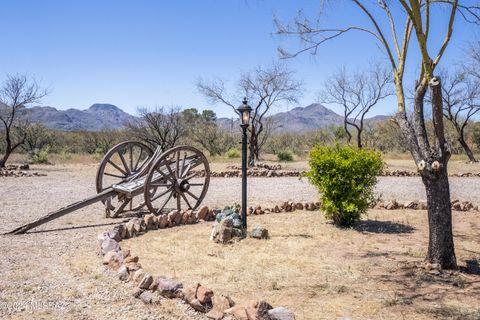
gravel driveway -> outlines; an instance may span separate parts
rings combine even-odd
[[[37,228],[35,233],[17,236],[0,236],[0,249],[3,255],[0,261],[0,318],[7,315],[13,319],[35,318],[94,319],[102,318],[137,319],[197,319],[202,318],[190,312],[182,304],[170,305],[166,302],[159,307],[147,307],[132,297],[130,288],[107,273],[100,264],[100,259],[95,255],[96,235],[121,219],[113,221],[102,216],[102,205],[96,204]],[[50,211],[87,197],[94,192],[95,165],[46,167],[41,169],[47,177],[0,178],[0,233],[7,232],[15,227],[39,217]],[[312,201],[318,198],[316,190],[306,180],[302,181],[297,178],[250,178],[249,183],[249,202],[253,204],[272,205],[286,200]],[[383,199],[394,198],[401,201],[426,198],[420,177],[381,177],[376,191],[383,193]],[[225,206],[241,199],[241,180],[237,178],[213,178],[205,203],[211,206]],[[451,178],[452,197],[480,204],[480,178]]]

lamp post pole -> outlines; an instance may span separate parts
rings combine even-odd
[[[241,124],[242,132],[242,206],[241,204],[242,210],[242,223],[244,230],[247,230],[247,132],[248,124]]]
[[[237,110],[240,117],[240,126],[242,129],[242,202],[241,206],[242,210],[242,226],[246,232],[247,226],[247,130],[249,126],[250,119],[250,115],[252,108],[248,105],[246,97],[244,99],[241,106]]]

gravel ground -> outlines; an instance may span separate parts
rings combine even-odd
[[[99,257],[95,255],[96,235],[122,219],[113,220],[104,218],[101,204],[95,204],[37,228],[31,234],[16,236],[0,236],[0,250],[3,254],[0,264],[0,318],[22,319],[26,318],[103,319],[108,318],[131,319],[203,319],[178,302],[164,301],[161,306],[148,307],[132,296],[132,288],[118,281],[101,266]],[[61,207],[91,195],[94,191],[95,166],[88,165],[43,167],[40,172],[49,174],[44,177],[0,178],[0,234]],[[253,204],[272,205],[286,200],[313,201],[318,197],[317,192],[306,180],[302,181],[297,178],[250,178],[249,183],[249,202]],[[385,199],[393,198],[402,201],[426,198],[420,178],[414,177],[381,177],[377,189]],[[204,203],[211,206],[224,206],[240,200],[241,182],[239,178],[213,178]],[[451,178],[452,197],[480,204],[480,195],[477,191],[480,185],[480,178]]]

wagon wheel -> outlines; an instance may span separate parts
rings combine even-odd
[[[184,208],[192,209],[196,209],[203,200],[208,189],[210,178],[210,170],[208,161],[201,151],[191,146],[177,146],[166,151],[158,157],[152,165],[146,178],[144,195],[146,204],[151,213],[162,214],[165,210],[173,208],[180,211]]]
[[[150,148],[140,142],[132,141],[126,141],[115,146],[108,151],[103,158],[97,171],[96,180],[96,185],[97,193],[101,192],[115,184],[118,184],[126,181],[141,170],[146,166],[153,153]],[[129,199],[122,194],[119,194],[111,198],[102,201],[106,206],[106,215],[109,216],[111,211],[115,217],[120,213],[127,210],[137,210],[146,205],[141,197]]]

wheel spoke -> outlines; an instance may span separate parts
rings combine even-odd
[[[140,161],[143,154],[143,150],[144,149],[140,148],[140,153],[137,159],[134,169],[134,171],[136,171],[138,167],[138,165]]]
[[[175,182],[173,178],[174,176],[175,178],[175,175],[173,171],[171,170],[170,165],[171,164],[167,165],[166,166],[167,170],[168,170],[170,175],[169,178],[170,176],[169,180],[173,182]]]
[[[131,145],[129,146],[130,160],[130,169],[131,171],[135,171],[133,167],[133,146]]]
[[[126,172],[113,162],[109,159],[107,162],[109,163],[115,168],[123,174],[123,175],[128,176],[127,172]]]
[[[104,172],[104,175],[113,177],[123,179],[125,178],[125,176],[121,176],[113,174],[106,172]]]
[[[184,154],[182,161],[182,165],[181,172],[180,171],[179,176],[180,178],[183,177],[184,170],[185,168],[185,163],[187,154],[185,151]]]
[[[151,199],[151,203],[152,202],[158,199],[166,194],[171,191],[172,188],[168,188],[167,190],[156,196]]]
[[[172,191],[166,200],[158,210],[157,212],[161,212],[162,209],[163,211],[163,209],[171,198],[173,194],[173,191]]]
[[[195,172],[191,175],[188,177],[184,179],[187,180],[187,181],[197,176],[197,175],[201,172],[197,171]]]
[[[176,166],[175,177],[178,179],[180,177],[179,172],[179,168],[180,156],[180,152],[177,152],[176,155]]]
[[[191,168],[191,164],[189,163],[187,166],[185,171],[183,172],[182,173],[182,178],[187,174],[188,174]]]
[[[172,182],[173,184],[174,182],[174,181],[171,176],[166,175],[164,172],[156,168],[155,170],[168,180]]]
[[[177,209],[180,213],[181,210],[181,199],[178,193],[176,195]]]
[[[185,195],[183,194],[181,194],[182,197],[186,203],[189,209],[193,208],[192,207],[189,202]]]
[[[204,183],[189,183],[190,186],[204,186]]]
[[[185,193],[186,193],[196,200],[198,201],[200,199],[188,190],[186,190]]]
[[[130,173],[130,169],[129,169],[125,159],[123,155],[120,151],[116,152],[118,153],[121,159],[123,165],[126,170],[127,170],[128,174],[129,176],[131,172]]]

